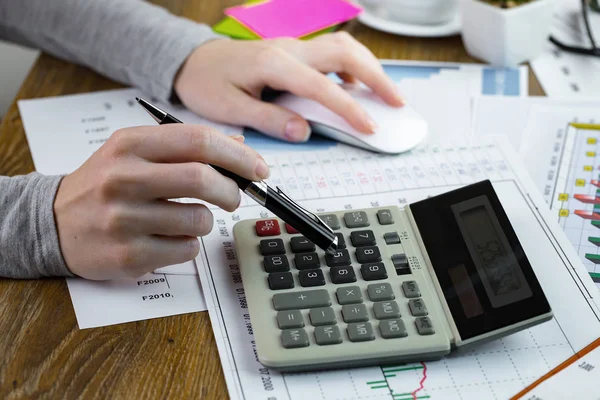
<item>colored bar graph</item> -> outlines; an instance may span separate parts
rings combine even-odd
[[[600,264],[600,255],[598,254],[594,254],[586,253],[584,257],[595,264]]]
[[[600,238],[594,237],[588,237],[588,241],[593,244],[597,246],[600,246]]]
[[[597,283],[600,283],[600,273],[591,272],[589,273],[593,281]]]
[[[591,180],[590,183],[595,186],[598,187],[600,187],[600,181],[598,180]]]
[[[600,204],[600,197],[593,196],[591,195],[575,194],[574,197],[576,199],[583,203],[590,204]]]
[[[575,210],[574,213],[579,216],[585,219],[596,220],[600,220],[600,214],[594,212],[583,210]]]
[[[593,226],[600,229],[600,221],[596,220],[592,221],[591,222],[592,226]]]
[[[592,130],[600,130],[600,124],[596,124],[578,123],[573,122],[569,125],[577,129]]]

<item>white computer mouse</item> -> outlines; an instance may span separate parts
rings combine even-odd
[[[357,100],[378,126],[374,134],[368,135],[360,132],[353,128],[341,117],[315,101],[288,93],[284,93],[275,99],[274,103],[297,113],[309,122],[313,133],[320,134],[329,138],[371,151],[390,154],[397,154],[410,150],[419,144],[427,135],[428,130],[426,121],[412,108],[408,105],[398,108],[387,105],[383,100],[368,88],[357,85],[342,85],[347,92]]]

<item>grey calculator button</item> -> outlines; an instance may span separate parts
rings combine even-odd
[[[419,297],[421,296],[420,291],[416,282],[417,281],[406,281],[402,283],[402,289],[404,293],[404,295],[408,298],[414,298]]]
[[[420,335],[430,335],[435,333],[435,332],[431,323],[431,320],[427,317],[416,318],[415,323],[417,330]]]
[[[331,307],[321,307],[319,308],[315,308],[310,310],[309,314],[310,320],[313,326],[330,325],[336,324],[336,320],[334,312]]]
[[[321,220],[326,224],[333,230],[335,230],[340,229],[340,225],[338,217],[334,214],[328,214],[324,215],[320,215]]]
[[[337,288],[336,292],[338,303],[342,305],[348,304],[361,303],[363,299],[360,287],[356,286],[349,286],[345,287]]]
[[[382,210],[378,210],[377,212],[377,216],[380,224],[383,225],[389,225],[394,223],[390,210],[386,209]]]
[[[325,345],[338,344],[342,342],[342,338],[338,326],[320,326],[316,327],[314,332],[316,341],[318,345]]]
[[[413,300],[409,300],[409,307],[412,315],[415,316],[424,316],[428,315],[428,312],[424,302],[422,299],[411,299]]]
[[[355,228],[370,226],[367,215],[364,211],[356,211],[354,212],[349,212],[344,214],[344,222],[348,228]]]
[[[359,323],[352,323],[348,324],[347,329],[348,336],[350,341],[355,342],[374,340],[375,338],[373,331],[372,325],[368,322],[363,322]]]
[[[394,301],[384,301],[380,302],[373,303],[373,310],[376,318],[379,319],[398,318],[401,316],[398,304]]]
[[[389,232],[384,234],[384,239],[387,245],[396,244],[402,243],[399,235],[397,232]]]
[[[304,323],[302,315],[300,311],[296,310],[290,310],[288,311],[279,311],[277,314],[277,322],[280,329],[299,328],[304,327]]]
[[[281,336],[282,344],[284,348],[293,348],[306,347],[309,345],[308,336],[304,329],[287,329],[282,331]]]
[[[408,335],[404,323],[401,319],[391,319],[389,320],[384,320],[379,323],[379,328],[382,337],[386,339],[393,338],[405,337]]]
[[[331,302],[327,290],[322,289],[320,290],[301,291],[290,293],[278,293],[274,295],[272,300],[275,310],[294,310],[330,306]]]
[[[370,300],[375,302],[376,301],[393,300],[395,297],[391,285],[388,283],[379,283],[377,284],[372,284],[368,285],[367,290]]]
[[[368,321],[369,318],[365,304],[351,304],[349,305],[344,305],[342,308],[342,314],[345,322],[347,323]]]

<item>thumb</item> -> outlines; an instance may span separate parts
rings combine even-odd
[[[230,108],[237,110],[235,118],[237,124],[251,127],[270,136],[292,142],[305,142],[310,136],[311,131],[308,123],[299,115],[282,107],[269,103],[264,102],[244,94],[240,94],[229,100],[237,103]]]

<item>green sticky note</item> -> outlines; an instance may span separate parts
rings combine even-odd
[[[262,38],[231,17],[225,17],[225,18],[213,26],[213,30],[217,33],[236,39],[245,40],[258,40]],[[325,33],[334,31],[337,27],[337,25],[332,26],[302,37],[301,39],[310,39]],[[249,0],[245,3],[256,3],[264,0]]]

